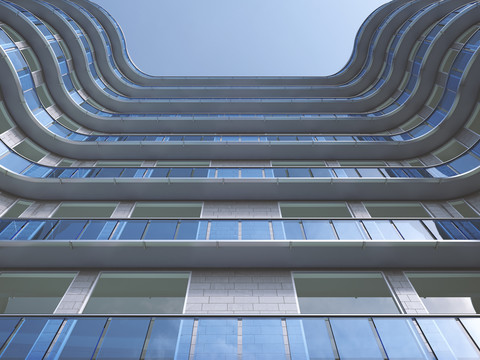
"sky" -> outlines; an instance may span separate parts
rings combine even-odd
[[[342,69],[350,57],[356,33],[363,22],[375,9],[388,1],[381,0],[136,0],[94,0],[115,18],[124,32],[130,57],[140,70],[152,75],[175,76],[313,76],[330,75]]]

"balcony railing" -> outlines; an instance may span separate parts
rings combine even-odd
[[[0,317],[0,359],[183,359],[236,359],[293,359],[370,359],[480,359],[480,317],[464,316],[458,317],[448,316],[330,316],[326,317],[314,316],[266,316],[262,317],[242,316],[211,316],[207,317],[165,316],[4,316]]]
[[[135,219],[0,219],[0,240],[135,240],[194,240],[198,241],[207,240],[270,240],[274,241],[323,240],[433,240],[480,240],[480,219],[437,219],[433,220],[401,219],[394,220],[380,219],[359,220],[347,219],[330,220],[308,219],[276,220],[213,220],[173,219],[157,220]]]

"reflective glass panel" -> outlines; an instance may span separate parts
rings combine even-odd
[[[11,314],[52,314],[74,277],[76,273],[33,273],[5,272],[0,275],[0,313]]]
[[[270,240],[271,236],[270,235],[270,230],[269,223],[267,220],[261,221],[263,220],[244,220],[241,221],[242,231],[242,240]]]
[[[393,318],[374,318],[373,321],[386,352],[389,359],[396,360],[394,359],[400,360],[407,359],[411,360],[418,359],[425,359],[432,360],[435,358],[428,350],[423,340],[417,330],[415,325],[411,319]]]
[[[109,324],[104,338],[97,356],[96,359],[123,359],[127,360],[135,359],[139,359],[142,351],[150,321],[150,318],[113,318]]]
[[[430,313],[450,313],[471,314],[480,313],[480,273],[463,273],[459,272],[443,273],[407,273],[407,276]]]
[[[145,357],[146,360],[165,360],[176,359],[180,360],[184,359],[188,359],[193,328],[193,319],[169,318],[155,318],[152,328]]]
[[[365,318],[332,318],[330,321],[333,333],[336,343],[339,355],[342,360],[355,360],[362,359],[375,360],[373,359],[383,360],[384,358],[381,352],[371,324],[369,320]]]
[[[332,221],[338,236],[340,240],[361,240],[368,239],[368,237],[361,225],[360,221],[342,220],[335,220]]]
[[[297,272],[293,274],[301,313],[308,314],[380,314],[397,313],[399,312],[385,281],[380,273],[370,272],[361,273],[337,272]]]
[[[388,220],[362,220],[363,223],[368,232],[371,239],[376,240],[401,240],[402,238],[391,222]]]
[[[91,314],[97,313],[104,314],[158,314],[165,313],[169,314],[178,313],[182,313],[189,275],[188,273],[154,273],[156,272],[123,273],[119,272],[111,273],[106,272],[101,275],[85,308],[84,313]]]
[[[331,360],[335,359],[334,352],[332,346],[332,340],[329,332],[327,328],[328,325],[325,318],[306,318],[302,319],[290,318],[286,319],[288,338],[290,347],[290,351],[292,360],[305,360],[314,359]]]
[[[305,232],[306,238],[308,240],[335,240],[336,238],[334,231],[329,220],[305,220],[302,221]]]
[[[261,360],[285,359],[285,349],[281,319],[277,318],[243,318],[242,323],[242,351],[244,359]]]
[[[438,359],[476,359],[480,358],[480,354],[473,344],[464,330],[456,319],[448,318],[437,319],[425,318],[417,318],[417,321],[424,335]]]
[[[229,318],[220,318],[216,319],[210,318],[200,318],[198,322],[197,335],[194,358],[196,360],[209,360],[213,359],[232,360],[238,360],[238,349],[238,341],[237,337],[238,331],[238,320]]]

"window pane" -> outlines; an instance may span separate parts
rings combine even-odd
[[[289,343],[292,360],[315,359],[320,359],[324,360],[329,359],[335,359],[332,347],[332,340],[327,329],[327,323],[325,319],[321,318],[317,319],[313,318],[309,319],[307,318],[303,319],[287,318],[286,320]]]
[[[361,225],[359,221],[352,221],[348,220],[344,221],[340,220],[335,220],[337,221],[333,221],[333,224],[340,240],[359,240],[368,239],[368,237]]]
[[[208,360],[212,359],[237,360],[238,354],[237,346],[238,323],[237,319],[225,318],[214,319],[200,318],[198,322],[197,337],[194,358],[196,360]]]
[[[330,221],[326,220],[303,220],[303,226],[305,231],[306,239],[309,240],[335,240],[336,238],[334,231],[330,223]]]
[[[362,221],[370,236],[374,240],[400,240],[402,239],[400,235],[393,225],[389,220],[364,220]]]
[[[372,327],[368,319],[362,318],[355,319],[351,318],[332,318],[330,321],[338,350],[339,355],[342,360],[357,360],[362,359],[375,360],[373,359],[384,360],[373,332]]]
[[[242,240],[270,240],[270,232],[269,223],[267,220],[261,221],[263,220],[253,220],[249,221],[245,220],[241,222],[242,228]]]
[[[465,332],[461,327],[460,323],[455,319],[449,318],[441,319],[417,318],[417,321],[422,331],[438,359],[479,359],[479,354]]]
[[[139,359],[142,352],[143,346],[150,321],[150,319],[120,318],[113,318],[110,323],[106,331],[106,334],[97,357],[97,359]]]
[[[243,318],[242,323],[242,350],[244,358],[249,359],[285,359],[285,349],[281,319],[277,318],[265,319],[267,318]]]
[[[60,220],[57,225],[50,233],[46,239],[61,240],[72,240],[76,239],[84,227],[87,221],[77,220]]]
[[[429,354],[423,340],[419,334],[414,323],[411,319],[377,318],[373,319],[377,331],[387,354],[388,358],[392,360],[415,359],[434,359],[432,355]]]
[[[193,240],[197,239],[199,227],[199,221],[197,220],[183,220],[179,222],[176,238],[178,240]]]
[[[173,240],[176,232],[178,221],[176,220],[151,220],[145,232],[143,239],[148,240]]]
[[[109,221],[101,220],[92,220],[88,222],[88,223],[83,232],[78,239],[85,240],[108,240],[111,235],[113,230],[118,222],[119,221],[113,220]]]
[[[238,240],[238,221],[234,220],[235,221],[217,221],[213,220],[211,222],[210,235],[209,240]]]
[[[70,360],[85,359],[92,358],[105,326],[107,318],[80,318],[78,319],[68,319],[50,354],[53,358],[58,355],[60,359]]]
[[[420,220],[393,220],[393,222],[404,239],[409,240],[429,240],[434,239],[428,230],[427,230]]]
[[[193,319],[188,319],[156,318],[154,321],[145,357],[146,360],[159,360],[182,359],[187,359],[189,355],[193,326]]]
[[[409,279],[426,307],[430,313],[450,313],[471,314],[480,313],[480,274],[476,273],[453,273],[406,273]]]
[[[11,314],[52,314],[74,277],[75,273],[11,273],[8,272],[0,274],[0,313]]]
[[[308,314],[379,314],[398,313],[398,310],[390,292],[381,274],[372,272],[364,273],[335,272],[313,273],[305,273],[299,272],[294,274],[294,279],[301,313]]]
[[[86,306],[84,313],[93,314],[93,313],[128,314],[141,314],[182,313],[189,275],[185,273],[102,273]]]
[[[144,231],[148,221],[136,220],[130,220],[128,221],[120,221],[116,229],[114,234],[112,235],[112,239],[117,240],[137,240],[141,239]]]

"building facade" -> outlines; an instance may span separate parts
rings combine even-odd
[[[480,359],[480,185],[480,3],[466,0],[395,0],[373,11],[359,30],[351,58],[342,71],[327,77],[155,77],[143,73],[130,62],[119,26],[105,10],[89,0],[0,0],[0,312],[0,359],[23,359]]]

